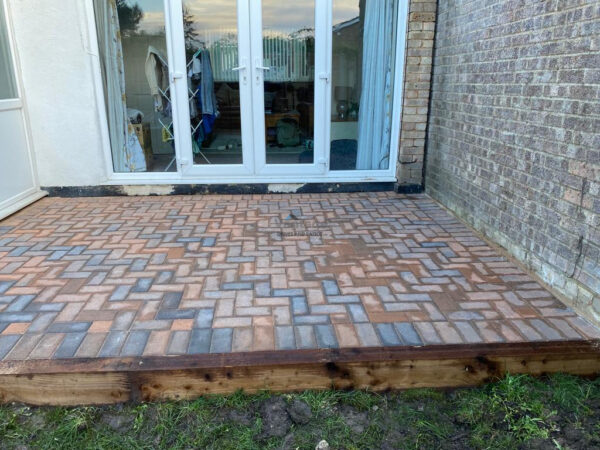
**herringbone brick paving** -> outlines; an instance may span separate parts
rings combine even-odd
[[[598,338],[599,331],[556,299],[525,273],[489,246],[425,195],[404,196],[390,193],[81,198],[77,199],[46,198],[0,223],[0,358],[7,360],[190,354],[333,347],[479,343]]]

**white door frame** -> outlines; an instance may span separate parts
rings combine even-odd
[[[47,192],[40,190],[36,164],[33,149],[32,140],[24,91],[22,87],[20,62],[18,56],[12,27],[11,18],[12,14],[7,0],[0,0],[0,7],[4,7],[5,17],[5,23],[0,24],[0,26],[5,26],[7,31],[9,49],[13,67],[17,92],[17,97],[12,99],[6,99],[0,100],[0,120],[2,120],[2,113],[10,111],[19,110],[24,129],[25,146],[27,149],[27,154],[23,156],[28,159],[28,164],[32,181],[31,187],[22,192],[9,198],[0,201],[0,220],[8,216],[41,198],[47,195]]]
[[[260,137],[260,146],[265,146],[263,134],[252,131],[264,129],[264,98],[259,101],[246,93],[244,104],[253,104],[252,108],[242,108],[242,114],[250,114],[253,119],[242,120],[242,136],[252,133],[255,142],[243,145],[244,165],[193,165],[190,158],[192,154],[189,133],[189,104],[187,100],[187,79],[184,71],[181,78],[171,72],[171,87],[173,94],[173,108],[180,108],[179,120],[174,116],[174,122],[176,142],[177,172],[115,173],[112,164],[112,157],[108,135],[108,122],[105,114],[103,90],[98,51],[95,20],[92,0],[86,0],[89,31],[90,52],[93,62],[99,116],[103,131],[108,179],[105,184],[111,185],[130,184],[181,184],[196,183],[209,184],[232,183],[381,182],[396,182],[396,169],[401,123],[402,102],[404,85],[404,69],[409,1],[398,0],[397,32],[393,108],[393,118],[388,170],[342,170],[330,171],[329,166],[329,147],[331,107],[331,83],[326,79],[332,68],[332,0],[314,0],[320,8],[315,15],[315,33],[320,35],[322,43],[316,47],[315,65],[322,69],[316,72],[315,83],[315,97],[319,91],[323,95],[322,108],[314,108],[315,147],[314,164],[288,164],[266,165],[264,151],[253,151]],[[182,71],[185,66],[185,51],[181,8],[182,0],[164,0],[167,42],[170,64]],[[262,30],[257,21],[262,14],[256,0],[238,0],[238,36],[253,29],[260,29],[261,33],[253,32],[252,46],[257,47],[260,40],[260,53],[262,57]],[[245,47],[245,42],[238,42],[240,58],[251,55],[253,49]],[[246,65],[249,79],[256,76],[255,64],[249,65],[241,60],[242,65]],[[244,15],[249,18],[248,22],[239,19]],[[262,110],[262,123],[261,113],[257,114],[256,109]],[[317,138],[323,143],[317,146]],[[250,126],[251,131],[243,133]]]

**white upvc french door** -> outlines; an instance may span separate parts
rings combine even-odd
[[[231,6],[236,3],[236,30],[212,30],[205,33],[213,48],[216,41],[227,41],[229,58],[222,54],[220,61],[213,61],[213,72],[229,80],[239,89],[239,127],[234,130],[241,145],[241,150],[225,148],[222,153],[235,153],[229,158],[212,157],[194,141],[193,134],[199,125],[190,118],[190,100],[196,89],[187,77],[192,63],[186,32],[185,15],[187,1],[192,5],[199,4],[191,0],[172,0],[166,2],[170,27],[167,33],[173,98],[174,122],[177,159],[183,177],[209,180],[214,178],[277,177],[312,175],[325,175],[328,166],[327,147],[329,128],[330,95],[329,91],[330,71],[329,67],[331,16],[331,0],[314,0],[306,19],[306,27],[314,38],[314,52],[307,56],[307,50],[299,46],[298,39],[293,39],[277,30],[263,30],[263,7],[277,8],[287,3],[267,0],[230,0]],[[278,163],[276,158],[287,151],[269,141],[268,133],[275,130],[265,122],[276,122],[278,117],[291,117],[298,122],[300,115],[296,113],[272,113],[265,104],[265,82],[273,84],[272,79],[283,85],[301,72],[308,90],[312,91],[310,105],[304,113],[303,120],[309,122],[312,133],[309,137],[303,136],[305,148],[297,144],[285,158],[285,163]],[[268,47],[263,41],[270,31],[280,34],[281,38],[272,38],[275,43],[274,49],[266,56],[264,49]],[[304,50],[303,59],[298,58],[292,70],[288,59],[294,57],[286,53],[285,45],[299,53]],[[231,58],[231,42],[237,49],[237,60]],[[281,11],[282,16],[288,11]]]
[[[149,20],[130,36],[129,47],[137,45],[134,39],[149,38],[159,51],[154,58],[169,69],[169,84],[160,86],[162,106],[151,111],[146,98],[134,93],[133,108],[141,108],[149,117],[153,158],[175,155],[164,172],[161,165],[140,174],[114,169],[109,147],[107,153],[107,165],[112,183],[271,183],[394,181],[399,139],[408,8],[408,2],[397,0],[376,1],[352,0],[218,0],[137,0]],[[144,92],[143,69],[133,58],[124,62],[133,75],[132,92]],[[211,85],[203,74],[210,73],[215,82]],[[96,79],[99,92],[103,89],[100,75]],[[99,111],[104,114],[106,107],[99,101]],[[218,108],[212,110],[204,95]],[[211,62],[212,68],[202,66],[207,61]]]
[[[287,66],[292,64],[288,60],[293,58],[286,54],[283,58],[277,56],[282,53],[281,49],[270,52],[267,40],[274,36],[283,35],[289,43],[293,31],[286,36],[287,30],[280,30],[276,22],[294,13],[295,2],[282,2],[278,0],[250,0],[252,7],[250,11],[252,64],[253,106],[254,130],[262,130],[254,134],[255,174],[259,176],[296,176],[326,175],[328,165],[327,150],[328,146],[330,97],[329,84],[331,78],[329,65],[331,18],[331,0],[304,0],[310,9],[300,9],[299,14],[306,15],[297,19],[300,23],[304,21],[308,33],[312,32],[314,40],[314,55],[306,54],[304,59],[296,58],[298,63],[306,66],[299,69],[308,69],[307,84],[312,86],[313,93],[311,112],[305,112],[304,120],[309,122],[313,131],[306,138],[306,142],[312,142],[311,148],[305,152],[307,156],[303,162],[301,153],[298,161],[281,163],[277,161],[268,161],[277,157],[277,150],[268,151],[270,147],[262,131],[268,128],[265,123],[269,116],[265,100],[265,83],[271,78],[276,80],[278,76],[269,77],[272,73],[291,72]],[[274,53],[273,57],[264,53]]]
[[[207,179],[214,178],[226,178],[250,176],[254,174],[253,127],[252,107],[253,97],[251,77],[250,32],[249,16],[250,0],[229,1],[237,7],[230,12],[235,28],[226,30],[229,40],[235,40],[234,44],[237,48],[237,61],[229,59],[225,69],[230,75],[235,74],[239,85],[239,104],[240,124],[237,130],[241,141],[241,149],[231,163],[211,162],[202,149],[197,147],[198,152],[194,152],[194,133],[201,124],[190,121],[190,98],[194,96],[195,88],[189,84],[188,75],[192,62],[186,49],[186,31],[184,21],[184,12],[187,8],[186,0],[169,0],[167,5],[171,30],[167,34],[171,54],[170,58],[172,87],[174,94],[174,125],[178,131],[175,135],[178,161],[182,175],[186,177]],[[215,36],[222,30],[212,30]],[[212,7],[210,2],[204,2],[208,7]]]

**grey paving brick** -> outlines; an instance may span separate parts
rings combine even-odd
[[[0,359],[4,358],[16,343],[21,336],[19,335],[0,335]]]
[[[116,316],[111,327],[112,330],[128,330],[135,316],[135,312],[131,311],[120,311]]]
[[[430,322],[416,322],[414,326],[417,331],[422,339],[423,343],[428,344],[440,344],[443,342],[433,326]]]
[[[182,330],[178,330],[171,333],[171,335],[167,350],[167,355],[175,355],[186,354],[188,349],[191,332]]]
[[[298,315],[307,314],[308,312],[308,305],[305,297],[301,296],[302,297],[292,297],[291,302],[292,300],[292,310],[293,314]]]
[[[251,262],[255,261],[255,257],[245,256],[238,256],[236,257],[228,257],[225,261],[232,263],[238,263]]]
[[[580,339],[582,338],[581,334],[568,325],[568,324],[565,320],[556,318],[549,318],[548,321],[564,334],[567,338],[572,339]]]
[[[178,237],[177,242],[182,243],[196,242],[200,242],[204,239],[203,238],[197,237],[191,237],[187,238],[179,238]]]
[[[276,297],[282,297],[291,296],[289,297],[298,296],[304,296],[305,294],[304,290],[302,289],[274,289],[273,292],[273,296]]]
[[[198,310],[198,314],[195,321],[194,326],[196,328],[210,328],[212,325],[214,310],[213,308],[204,308]]]
[[[315,329],[317,341],[319,348],[338,348],[339,346],[334,330],[332,325],[316,325]]]
[[[91,272],[63,272],[60,276],[59,278],[64,279],[87,279],[91,276]]]
[[[30,246],[18,246],[20,247],[15,247],[12,251],[7,254],[8,257],[18,257],[23,255],[28,249],[29,251]],[[48,258],[49,260],[52,258]]]
[[[61,260],[67,253],[67,251],[61,250],[60,251],[56,251],[51,254],[47,259],[48,261],[52,261]]]
[[[425,258],[421,259],[421,262],[427,269],[432,270],[439,270],[439,266],[432,261],[432,260],[428,258]]]
[[[229,283],[223,283],[221,287],[221,289],[226,290],[248,290],[253,289],[253,283],[251,282],[231,282]]]
[[[189,344],[188,353],[191,354],[196,354],[209,353],[211,341],[211,329],[207,328],[196,328],[192,330]]]
[[[330,296],[336,296],[340,294],[339,288],[337,282],[334,280],[322,280],[322,283],[323,289],[326,295]]]
[[[522,320],[511,320],[512,324],[518,329],[520,333],[524,335],[527,339],[531,341],[535,341],[542,340],[542,337],[537,331]]]
[[[563,339],[560,333],[556,330],[543,321],[539,319],[532,319],[528,322],[547,339],[552,340],[561,340]]]
[[[8,304],[15,300],[17,296],[12,296],[0,295],[0,304]]]
[[[14,313],[0,313],[0,322],[30,322],[34,320],[35,314],[31,313],[19,312]]]
[[[315,263],[311,261],[305,261],[303,264],[303,266],[305,273],[316,273],[317,271],[317,269]]]
[[[360,304],[348,304],[347,307],[352,319],[353,323],[367,322],[369,321],[368,317],[362,305]]]
[[[68,253],[68,255],[75,256],[75,255],[79,255],[85,251],[87,247],[83,245],[79,245],[81,246],[76,246],[71,249]]]
[[[358,295],[332,295],[326,297],[328,302],[333,303],[360,303],[360,299]]]
[[[415,284],[413,285],[419,284],[419,282],[412,272],[407,271],[405,272],[401,272],[400,275],[403,280],[411,284]]]
[[[255,283],[255,291],[257,296],[260,297],[266,297],[271,296],[271,286],[269,282],[257,282],[259,283]]]
[[[122,301],[126,299],[132,286],[126,285],[121,285],[116,288],[113,293],[109,299],[109,301]]]
[[[87,261],[86,266],[100,266],[106,257],[106,255],[95,255]]]
[[[40,333],[46,330],[47,328],[52,322],[57,315],[57,312],[50,312],[46,313],[39,313],[28,328],[26,333]]]
[[[397,333],[401,338],[403,343],[407,345],[423,345],[423,344],[418,334],[414,328],[410,323],[402,322],[397,322],[399,323],[394,323]]]
[[[296,348],[294,330],[293,326],[276,326],[275,329],[276,345],[277,349],[282,350],[291,350]]]
[[[240,281],[267,281],[267,283],[270,279],[270,275],[254,274],[252,275],[242,275],[239,277]],[[256,283],[255,283],[255,289],[256,287]]]
[[[231,352],[231,348],[233,332],[233,328],[218,328],[213,330],[211,342],[210,347],[210,353],[224,353]]]
[[[580,333],[585,334],[587,338],[594,339],[600,339],[600,329],[593,325],[583,318],[578,316],[568,318],[569,323],[576,328]]]
[[[355,325],[355,329],[359,338],[361,345],[366,346],[377,346],[381,345],[381,344],[372,324],[370,323],[360,323]]]
[[[147,260],[142,258],[136,258],[133,263],[130,267],[130,272],[141,272],[145,270],[147,264]]]
[[[216,242],[216,238],[214,237],[205,237],[202,242],[202,246],[207,247],[211,247],[215,246]]]
[[[75,332],[71,333],[67,333],[58,348],[54,354],[54,358],[70,358],[74,357],[76,352],[86,335],[86,332]]]
[[[445,257],[449,258],[453,258],[457,257],[456,253],[449,248],[443,248],[439,250]]]
[[[402,343],[395,330],[393,324],[389,323],[380,323],[376,325],[379,336],[383,345],[388,346],[400,345]]]
[[[34,299],[36,295],[19,295],[16,300],[9,305],[7,307],[4,311],[7,312],[20,312],[24,310]]]
[[[303,316],[294,316],[293,320],[295,325],[318,324],[326,324],[330,322],[329,316],[325,315],[305,315]]]
[[[450,284],[451,280],[447,277],[424,277],[420,279],[421,283],[429,285],[430,284]]]
[[[121,348],[128,334],[124,331],[112,331],[108,333],[108,334],[98,354],[99,357],[113,357],[118,356]]]
[[[294,326],[297,348],[301,349],[306,348],[316,348],[317,346],[315,334],[313,327],[309,325]]]
[[[87,331],[90,326],[91,326],[91,322],[55,322],[48,327],[47,332],[56,333],[68,333],[83,332]]]
[[[15,282],[13,281],[0,281],[0,294],[3,294],[15,284]]]
[[[161,320],[184,319],[193,319],[196,315],[196,311],[192,309],[165,309],[157,311],[156,319]]]
[[[454,321],[471,320],[483,320],[484,318],[481,314],[476,312],[470,311],[455,311],[457,312],[450,313],[448,316],[449,319]]]
[[[314,305],[310,307],[311,314],[342,314],[346,313],[346,305],[342,304],[329,305],[328,303],[323,305]]]
[[[171,324],[171,320],[147,320],[143,321],[137,320],[131,324],[131,329],[136,330],[166,330],[170,328]]]
[[[447,247],[447,243],[443,242],[422,242],[421,245],[422,247],[427,248]]]
[[[462,335],[468,343],[476,343],[484,341],[479,335],[472,325],[468,322],[456,321],[454,325]]]
[[[432,272],[431,270],[431,275],[435,277],[447,277],[462,276],[462,273],[458,270],[433,270]]]
[[[128,333],[126,340],[121,350],[121,356],[141,356],[143,353],[147,343],[150,331],[144,330],[136,330]]]
[[[160,271],[158,275],[155,282],[157,284],[165,284],[170,283],[173,277],[173,271]]]
[[[33,302],[28,305],[25,309],[26,312],[60,312],[64,307],[66,303],[43,303]]]
[[[146,292],[149,290],[153,282],[153,278],[139,278],[134,286],[133,285],[132,291],[137,293]]]
[[[99,285],[103,282],[107,275],[107,273],[105,272],[96,272],[91,279],[89,279],[87,283],[91,286]]]
[[[396,296],[399,301],[418,302],[424,302],[431,301],[431,297],[427,294],[405,294],[399,293],[401,294],[396,294]]]

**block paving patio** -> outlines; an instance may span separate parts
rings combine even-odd
[[[391,192],[376,193],[74,198],[47,198],[0,222],[0,359],[11,360],[167,355],[347,347],[515,342],[599,339],[600,331],[579,316],[426,195],[401,195]]]

